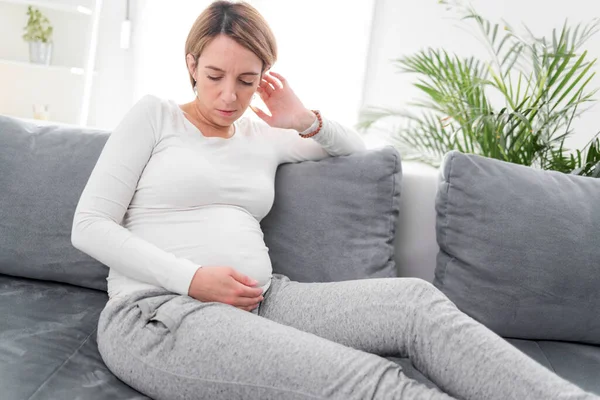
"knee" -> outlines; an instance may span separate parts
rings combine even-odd
[[[402,278],[409,282],[414,291],[421,292],[425,294],[431,294],[439,291],[433,284],[423,279],[419,278]]]
[[[413,300],[415,304],[426,305],[430,305],[436,303],[447,303],[451,301],[437,288],[431,283],[422,279],[418,278],[405,278],[410,280],[410,285],[411,291],[413,295]]]

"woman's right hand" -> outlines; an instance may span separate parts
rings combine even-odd
[[[254,287],[258,282],[238,272],[234,269],[230,267],[212,266],[205,266],[198,269],[194,275],[188,291],[189,296],[204,302],[218,302],[232,305],[246,311],[250,311],[257,307],[259,302],[263,300],[262,289]]]

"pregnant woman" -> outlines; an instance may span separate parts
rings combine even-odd
[[[459,311],[444,295],[426,281],[404,278],[363,280],[328,283],[299,283],[274,273],[259,224],[274,202],[274,177],[279,164],[353,154],[366,149],[358,133],[304,107],[284,77],[270,70],[278,56],[274,36],[260,14],[249,4],[216,1],[203,11],[192,27],[185,45],[185,59],[194,96],[186,105],[146,95],[127,114],[108,139],[78,203],[72,227],[72,245],[108,266],[109,299],[99,319],[98,348],[108,368],[124,382],[153,399],[386,399],[596,399],[530,359],[483,326]],[[409,356],[417,368],[444,390],[431,389],[404,376],[401,367],[381,356]],[[269,110],[249,106],[256,92]],[[249,107],[260,117],[256,121],[242,116]]]

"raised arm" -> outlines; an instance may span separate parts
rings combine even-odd
[[[136,236],[120,225],[136,190],[139,178],[152,154],[159,135],[158,126],[161,109],[160,100],[151,96],[146,96],[133,107],[109,137],[83,191],[76,209],[73,221],[71,239],[73,246],[120,273],[133,279],[166,289],[177,294],[187,295],[190,283],[199,266],[186,259],[180,258]]]
[[[257,91],[268,108],[271,115],[256,107],[250,107],[266,124],[258,123],[259,128],[274,144],[281,163],[311,160],[317,160],[330,156],[348,155],[366,149],[365,143],[357,132],[334,121],[322,117],[323,125],[318,134],[309,138],[303,138],[299,134],[314,131],[318,126],[317,116],[311,111],[306,109],[283,76],[274,72],[269,72],[264,74]]]
[[[323,118],[323,125],[319,133],[309,138],[302,138],[297,130],[271,128],[265,124],[259,123],[264,131],[265,136],[272,141],[277,153],[279,157],[279,163],[298,162],[311,160],[316,161],[331,156],[340,156],[349,155],[366,149],[365,143],[359,134],[351,128],[346,127],[335,121]],[[318,121],[305,131],[307,133],[313,131],[318,125]]]

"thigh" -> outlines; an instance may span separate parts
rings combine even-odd
[[[392,399],[418,392],[426,398],[444,398],[440,391],[428,389],[403,376],[399,367],[394,363],[372,354],[356,350],[303,331],[261,317],[225,304],[200,302],[185,296],[161,295],[113,304],[103,311],[99,326],[99,349],[107,365],[120,379],[148,396],[158,399],[358,399],[371,398]]]
[[[407,357],[406,342],[412,336],[410,330],[417,315],[416,307],[423,304],[423,299],[427,298],[432,304],[442,302],[448,307],[455,308],[441,292],[437,291],[431,284],[423,280],[414,278],[388,278],[319,283],[303,283],[292,281],[284,275],[274,274],[271,285],[260,307],[259,315],[270,320],[311,333],[335,342],[360,350],[384,356],[388,355]],[[428,310],[419,310],[426,314]]]

